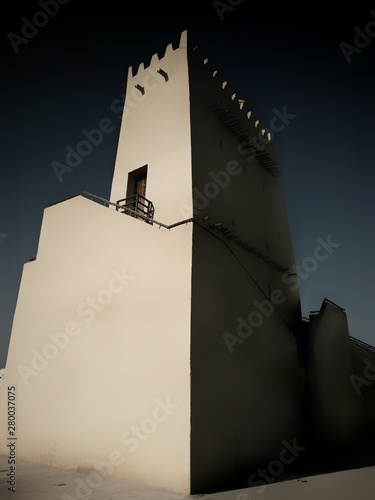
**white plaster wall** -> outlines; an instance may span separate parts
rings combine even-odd
[[[146,196],[155,205],[155,219],[166,224],[171,224],[191,216],[192,198],[189,93],[189,86],[186,45],[187,35],[185,31],[181,37],[179,48],[173,49],[172,45],[168,46],[163,58],[155,54],[145,69],[143,64],[136,70],[129,69],[124,110],[110,198],[114,202],[126,196],[128,173],[147,164],[148,172]],[[134,86],[141,85],[146,90],[143,96]],[[167,73],[168,81],[156,71],[160,69]],[[186,207],[184,213],[179,209],[181,203]]]
[[[71,468],[83,467],[112,461],[112,474],[119,475],[151,485],[187,493],[190,486],[190,309],[191,281],[191,225],[184,225],[168,231],[150,225],[81,197],[75,198],[45,209],[36,262],[25,263],[14,321],[6,368],[5,384],[17,385],[18,453],[19,458]],[[0,427],[5,430],[5,401],[2,393]],[[132,426],[141,427],[141,437],[132,436]],[[59,334],[59,347],[51,347]],[[89,305],[90,298],[96,298],[96,305]],[[36,360],[36,352],[42,354],[44,359]],[[118,273],[123,276],[123,283],[117,279]],[[6,451],[3,438],[0,450]]]
[[[245,468],[276,456],[283,439],[294,438],[299,432],[301,390],[294,337],[276,314],[232,355],[221,337],[225,330],[236,335],[236,318],[252,312],[251,301],[265,299],[221,244],[196,232],[194,295],[191,288],[192,228],[190,224],[167,231],[105,208],[80,197],[46,209],[37,260],[25,265],[7,364],[7,381],[18,384],[19,400],[20,455],[25,458],[70,467],[85,466],[88,461],[107,462],[116,450],[126,461],[114,467],[112,473],[186,493],[190,487],[190,305],[193,301],[192,355],[193,403],[199,412],[194,414],[192,444],[196,485],[207,485],[221,475],[231,475],[238,465]],[[129,72],[126,98],[111,194],[113,202],[126,196],[128,173],[148,163],[147,197],[155,204],[155,219],[168,225],[192,216],[192,187],[203,190],[212,172],[221,171],[230,160],[247,161],[238,153],[236,140],[208,109],[223,92],[217,80],[205,87],[198,68],[189,66],[185,32],[178,48],[168,47],[164,57],[153,56],[149,65]],[[280,184],[255,161],[245,173],[235,177],[197,218],[209,215],[282,264],[291,265],[294,260]],[[279,308],[287,321],[299,315],[299,294],[286,288],[280,277],[266,263],[230,244],[264,290],[280,288],[287,299]],[[40,352],[55,334],[65,328],[76,335],[41,371],[22,382],[17,366],[30,366],[33,348]],[[114,295],[99,313],[86,303],[93,296],[108,297],[105,291],[118,285],[112,274],[123,270],[132,277],[127,287]],[[132,426],[153,426],[151,415],[160,415],[157,405],[168,398],[175,406],[165,422],[157,422],[155,432],[136,440],[127,433],[138,432]],[[168,75],[168,81],[156,71],[161,69]],[[143,96],[135,86],[145,87]],[[220,150],[219,139],[223,140],[224,153]],[[192,155],[194,180],[192,186]]]

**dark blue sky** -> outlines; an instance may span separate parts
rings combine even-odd
[[[279,161],[297,265],[311,265],[318,238],[338,243],[327,260],[303,273],[301,296],[303,315],[318,309],[325,296],[347,310],[351,335],[375,345],[375,331],[372,320],[375,242],[374,225],[374,164],[375,12],[359,6],[330,14],[321,10],[298,10],[285,7],[255,6],[250,0],[202,3],[199,7],[164,4],[129,6],[108,0],[99,6],[84,0],[72,0],[60,5],[57,15],[37,16],[35,21],[45,25],[22,39],[13,37],[13,47],[7,35],[11,32],[20,37],[26,19],[32,20],[44,1],[14,2],[3,22],[1,37],[1,71],[0,275],[0,367],[4,367],[23,264],[36,255],[43,209],[50,204],[83,191],[109,198],[120,124],[120,113],[111,109],[112,103],[124,93],[128,66],[149,61],[154,52],[161,54],[169,43],[178,43],[181,31],[187,29],[190,36],[239,98],[246,100],[263,128],[271,127],[275,110],[294,116],[283,130],[274,134],[274,147]],[[96,128],[103,117],[112,120],[116,127],[72,173],[66,173],[60,183],[51,165],[53,161],[64,162],[66,146],[75,147],[83,137],[82,130]],[[356,50],[344,57],[342,42],[352,45]],[[356,34],[355,26],[370,33],[365,40]],[[228,9],[219,13],[226,2]]]

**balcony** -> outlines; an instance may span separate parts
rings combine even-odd
[[[146,223],[153,224],[154,211],[155,212],[153,203],[140,194],[135,194],[125,198],[117,201],[116,211],[120,211],[121,213],[125,213],[130,216],[144,220]]]

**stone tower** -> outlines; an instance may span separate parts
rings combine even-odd
[[[178,46],[168,45],[164,55],[153,55],[149,64],[143,64],[135,71],[130,67],[110,201],[86,193],[45,208],[37,257],[24,265],[3,384],[16,386],[18,403],[17,428],[19,434],[18,457],[47,464],[50,450],[55,449],[53,465],[102,471],[184,494],[217,489],[219,481],[227,484],[245,475],[252,468],[278,455],[285,441],[294,439],[302,433],[303,379],[298,361],[295,335],[301,319],[298,287],[290,286],[294,257],[277,162],[272,147],[272,137],[203,57],[183,32]],[[1,424],[4,429],[5,405],[1,403]],[[1,451],[6,453],[6,443],[2,439]]]

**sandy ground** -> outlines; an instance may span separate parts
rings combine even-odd
[[[184,496],[166,491],[155,490],[138,484],[131,484],[127,481],[116,478],[107,477],[99,484],[88,486],[86,473],[63,470],[58,468],[22,461],[18,461],[17,468],[16,493],[8,491],[7,476],[9,467],[4,456],[0,456],[0,496],[1,500],[100,500],[185,500],[189,499],[216,500],[363,500],[375,500],[375,466],[356,469],[295,479],[268,485],[262,488],[255,487],[210,494]]]

